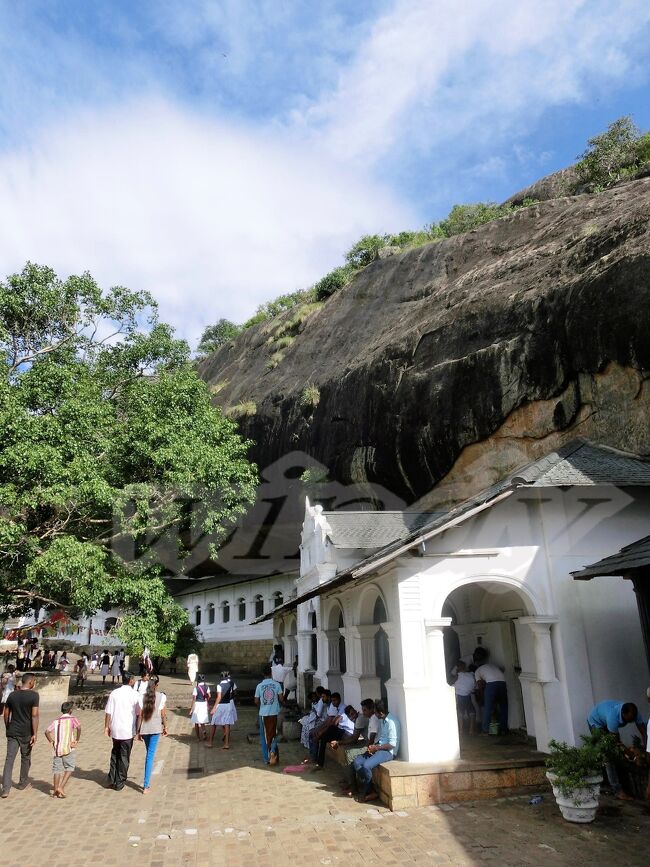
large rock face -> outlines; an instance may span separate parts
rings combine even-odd
[[[212,384],[216,401],[227,409],[240,404],[241,429],[255,441],[254,456],[262,468],[289,451],[303,450],[321,461],[335,480],[363,483],[377,481],[406,500],[430,507],[463,498],[529,459],[577,436],[644,454],[650,452],[650,180],[642,178],[602,193],[548,200],[469,233],[373,263],[304,322],[292,343],[269,365],[277,323],[262,323],[202,363],[201,375]]]

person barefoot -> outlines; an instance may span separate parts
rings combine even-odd
[[[53,798],[65,799],[65,787],[76,766],[76,755],[75,750],[81,736],[81,727],[78,720],[72,715],[73,703],[68,700],[61,705],[61,715],[48,726],[45,732],[45,737],[53,745]]]

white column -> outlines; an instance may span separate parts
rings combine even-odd
[[[342,675],[344,701],[360,710],[360,701],[368,696],[361,694],[360,679],[362,673],[360,665],[360,642],[355,627],[346,627],[339,630],[346,640],[346,673]]]
[[[454,687],[448,686],[445,661],[443,629],[451,625],[451,617],[438,619],[425,621],[427,647],[428,679],[430,684],[429,705],[429,712],[423,723],[419,721],[416,744],[410,750],[410,761],[448,762],[460,758],[460,751]],[[409,744],[413,739],[413,721],[409,719]],[[415,754],[420,755],[426,753],[426,758],[415,758]]]
[[[554,736],[552,721],[554,717],[561,718],[562,691],[560,690],[556,674],[553,654],[551,628],[559,618],[549,616],[518,617],[518,623],[527,626],[531,629],[536,668],[534,675],[526,675],[534,720],[534,727],[538,750],[547,752],[549,740]]]
[[[541,616],[517,618],[520,624],[528,625],[532,631],[536,664],[536,678],[539,683],[551,683],[557,680],[553,655],[551,635],[551,628],[557,621],[556,617]]]
[[[353,685],[346,678],[356,677],[358,691],[361,699],[369,698],[376,699],[380,697],[380,681],[376,674],[374,637],[378,629],[378,625],[349,626],[346,631],[346,650],[352,651],[348,665],[348,674],[344,677],[345,700],[353,703],[354,690],[349,688]]]

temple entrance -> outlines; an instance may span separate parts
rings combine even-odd
[[[444,628],[445,667],[449,683],[453,683],[457,670],[457,662],[462,661],[470,672],[487,661],[503,671],[506,684],[508,741],[514,744],[528,745],[528,736],[535,736],[534,713],[527,711],[522,682],[535,679],[535,667],[532,635],[529,627],[518,622],[530,614],[528,601],[509,585],[486,581],[469,583],[455,590],[448,596],[443,609],[443,616],[451,618],[451,626]],[[486,701],[479,689],[471,698],[477,724],[471,727],[472,732],[480,733],[482,723],[488,725],[492,734],[498,733],[499,712],[496,704],[492,715],[488,712],[492,701]],[[459,732],[462,755],[480,748],[481,739],[470,736],[471,712],[467,704],[459,718]],[[522,669],[522,653],[529,663],[526,670]]]

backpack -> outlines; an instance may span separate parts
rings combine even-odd
[[[234,684],[231,678],[227,680],[221,681],[220,685],[221,687],[221,703],[227,703],[231,701],[234,697],[235,687],[234,689]],[[225,683],[227,686],[224,690],[224,685]]]

